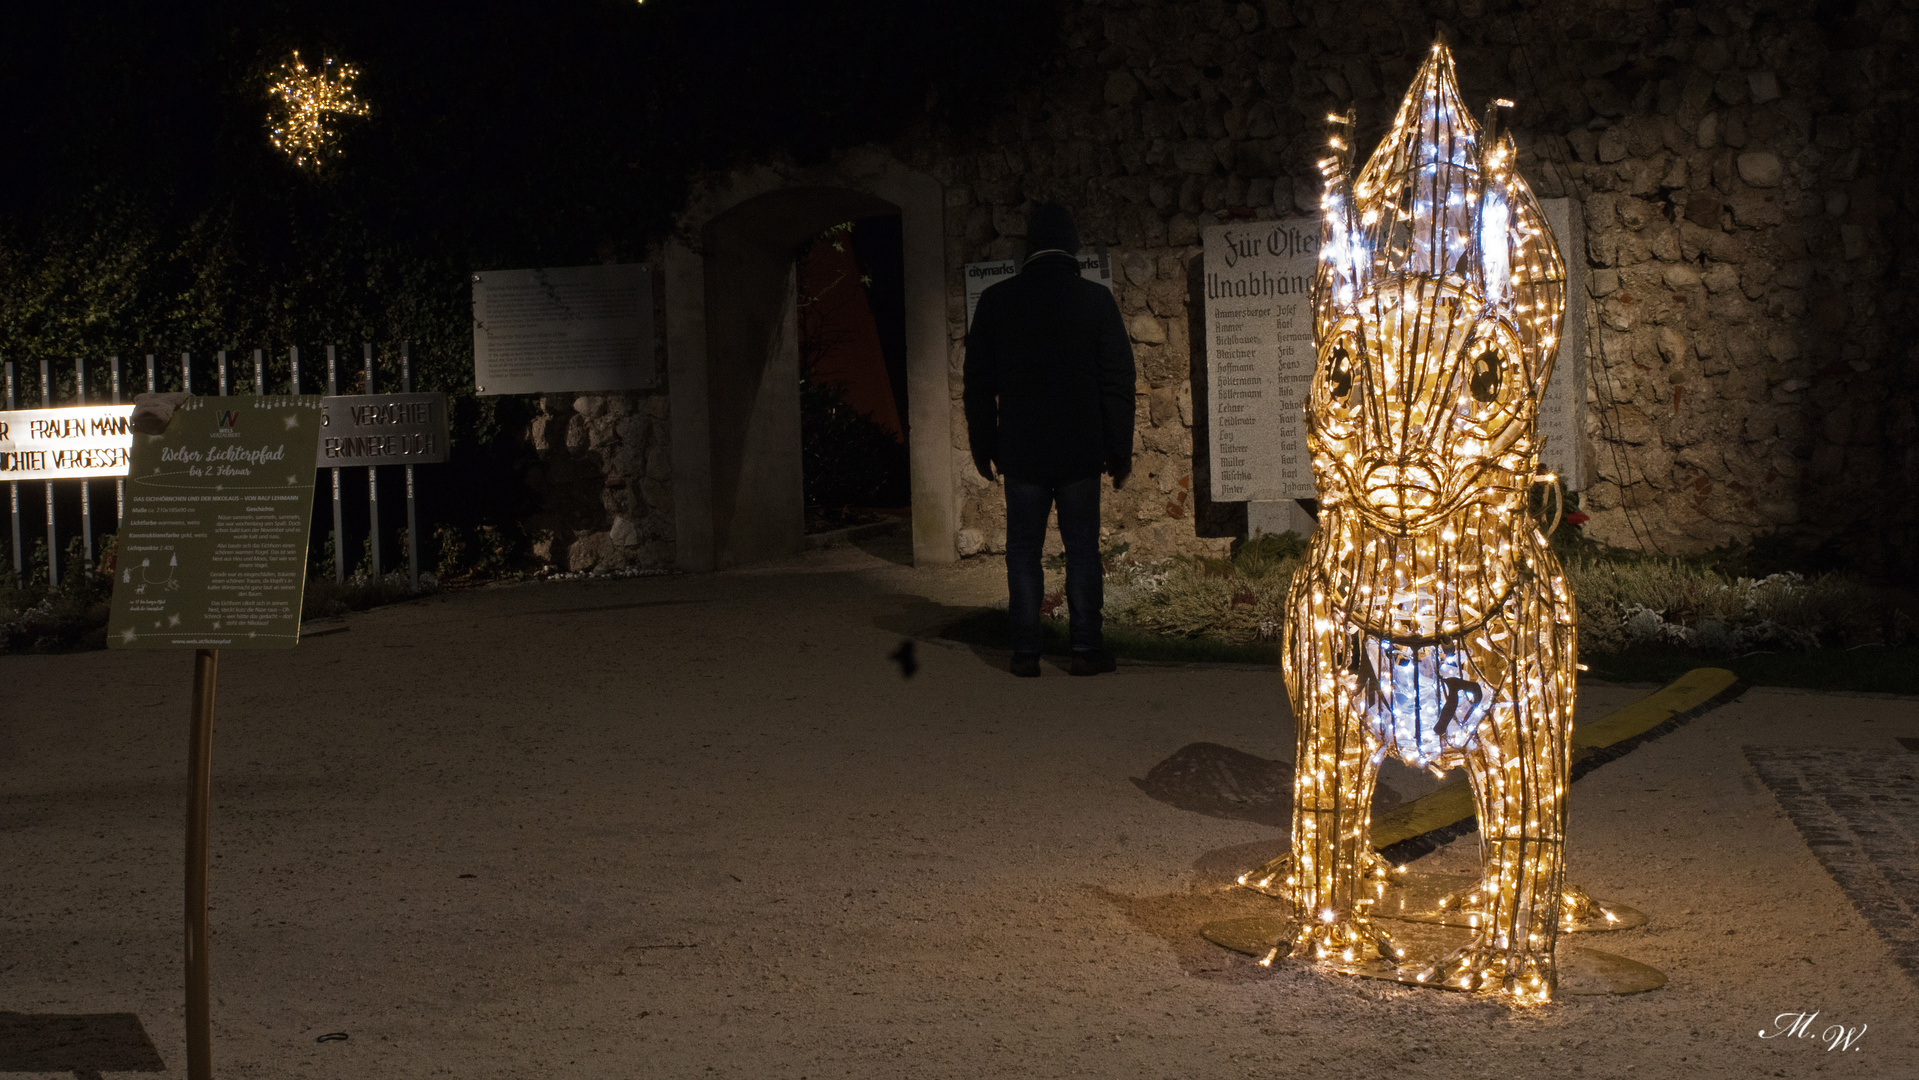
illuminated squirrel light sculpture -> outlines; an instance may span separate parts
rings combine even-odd
[[[1310,447],[1322,511],[1309,554],[1292,584],[1283,650],[1284,675],[1299,727],[1291,856],[1283,870],[1296,913],[1278,952],[1332,964],[1401,964],[1402,953],[1368,913],[1389,873],[1370,843],[1370,811],[1378,767],[1389,753],[1414,766],[1468,770],[1485,863],[1479,887],[1451,901],[1477,923],[1468,946],[1410,975],[1411,979],[1542,1003],[1554,997],[1576,656],[1574,604],[1562,571],[1527,509],[1541,451],[1536,419],[1561,331],[1567,278],[1544,217],[1514,166],[1514,142],[1496,129],[1498,101],[1476,125],[1460,101],[1449,50],[1436,44],[1405,97],[1390,131],[1356,178],[1350,177],[1349,113],[1325,163],[1322,250],[1314,297],[1317,367],[1307,407]]]

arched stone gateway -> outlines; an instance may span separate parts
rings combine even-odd
[[[919,565],[954,562],[958,517],[949,380],[941,185],[880,152],[864,149],[823,167],[761,166],[729,175],[696,191],[663,249],[678,568],[709,570],[796,553],[804,546],[794,250],[838,222],[895,213],[901,218],[904,262],[906,359],[914,559]]]

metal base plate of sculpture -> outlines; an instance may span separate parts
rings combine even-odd
[[[1377,872],[1374,879],[1377,895],[1370,912],[1374,917],[1477,929],[1481,904],[1480,880],[1467,875],[1424,872],[1401,867]],[[1568,885],[1562,893],[1559,929],[1561,933],[1590,933],[1622,931],[1645,925],[1647,918],[1643,912],[1621,902],[1592,898],[1576,886]],[[1285,858],[1239,878],[1240,885],[1290,903],[1293,895],[1274,881],[1287,875]]]
[[[1594,996],[1634,994],[1661,988],[1667,981],[1665,974],[1643,963],[1598,950],[1575,947],[1562,947],[1557,958],[1557,994],[1567,996]],[[1341,974],[1456,990],[1460,987],[1443,982],[1427,983],[1416,978],[1432,961],[1463,948],[1470,934],[1461,928],[1428,926],[1394,932],[1394,941],[1414,962],[1393,964],[1377,957],[1369,961],[1338,962],[1328,965],[1328,969]],[[1269,955],[1274,940],[1285,934],[1289,917],[1276,915],[1218,921],[1202,927],[1202,935],[1219,946],[1256,957]]]
[[[1396,920],[1472,929],[1477,928],[1480,881],[1467,875],[1428,873],[1409,870],[1389,875],[1388,886],[1372,910],[1373,916]],[[1588,897],[1580,890],[1568,888],[1562,897],[1560,933],[1599,933],[1626,930],[1645,925],[1647,918],[1643,912],[1622,903]]]
[[[1565,884],[1563,850],[1577,658],[1574,602],[1559,564],[1529,509],[1535,485],[1554,482],[1539,471],[1538,412],[1562,330],[1567,277],[1546,220],[1515,166],[1517,147],[1498,127],[1499,101],[1476,124],[1459,97],[1450,52],[1437,43],[1413,81],[1386,136],[1356,177],[1351,172],[1353,115],[1338,116],[1324,172],[1320,261],[1313,297],[1317,367],[1305,409],[1321,515],[1307,556],[1291,585],[1281,662],[1298,729],[1291,853],[1279,879],[1262,882],[1294,905],[1285,920],[1260,923],[1265,963],[1286,955],[1334,970],[1499,994],[1518,1003],[1547,1003],[1562,983],[1557,946],[1563,910],[1592,904]],[[1370,810],[1379,766],[1389,754],[1415,767],[1464,768],[1471,783],[1484,863],[1482,876],[1445,904],[1412,902],[1413,914],[1464,916],[1464,929],[1403,922],[1389,934],[1381,906],[1394,873],[1372,848]],[[1410,950],[1397,939],[1415,937],[1445,951]]]

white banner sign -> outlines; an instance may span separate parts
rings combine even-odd
[[[485,395],[609,391],[651,388],[657,384],[653,323],[653,297],[648,268],[642,263],[482,272],[472,274],[476,392]]]
[[[0,481],[44,480],[126,476],[131,438],[127,423],[134,406],[126,405],[81,406],[0,412]]]
[[[981,293],[992,284],[1017,275],[1020,266],[1019,261],[1008,259],[989,262],[966,264],[965,269],[966,299],[966,323],[969,330]],[[1079,255],[1079,264],[1082,277],[1113,289],[1112,262],[1109,252],[1101,251],[1096,253]]]
[[[1208,228],[1203,233],[1212,498],[1216,501],[1267,501],[1316,498],[1305,434],[1305,404],[1315,366],[1310,292],[1317,269],[1318,217],[1301,217],[1277,221],[1236,223]],[[1541,406],[1542,463],[1559,475],[1569,491],[1584,488],[1586,269],[1570,199],[1540,200],[1569,274],[1564,334]]]

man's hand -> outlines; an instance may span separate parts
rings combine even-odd
[[[997,478],[994,469],[994,463],[990,454],[975,452],[973,456],[977,471],[988,482],[996,482]]]
[[[1120,490],[1129,476],[1132,468],[1132,462],[1130,458],[1114,458],[1107,463],[1107,472],[1111,475],[1114,490]]]

